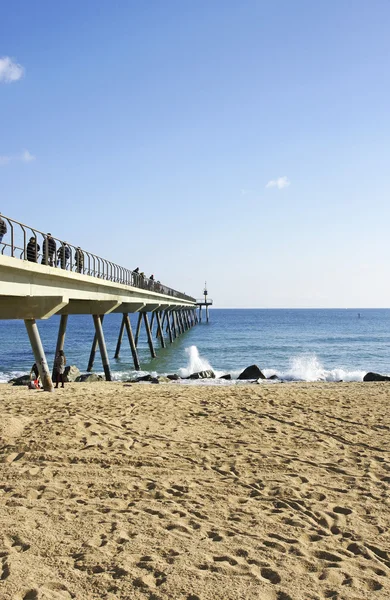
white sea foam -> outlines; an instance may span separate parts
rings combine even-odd
[[[9,380],[15,378],[19,377],[26,374],[28,372],[24,371],[19,371],[13,370],[15,371],[10,371],[6,372],[0,371],[0,383],[8,383]]]
[[[206,370],[212,370],[210,363],[204,358],[200,356],[199,352],[197,347],[193,345],[185,349],[186,354],[188,355],[188,359],[187,366],[178,370],[178,375],[181,377],[189,377],[191,374]]]
[[[280,380],[289,381],[305,381],[309,382],[322,381],[336,382],[341,381],[349,382],[354,381],[362,381],[366,371],[347,371],[343,368],[325,369],[319,360],[316,355],[302,355],[294,357],[290,360],[290,366],[288,370],[284,371],[277,371],[270,369],[266,369],[263,371],[266,377],[270,377],[272,375],[276,375]]]

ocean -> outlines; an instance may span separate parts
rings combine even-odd
[[[145,330],[142,325],[139,347],[142,374],[163,374],[176,373],[183,377],[204,369],[213,369],[217,376],[230,373],[234,380],[248,365],[257,364],[267,377],[274,375],[285,381],[361,381],[366,372],[373,371],[385,374],[390,374],[390,309],[214,309],[210,309],[210,320],[197,325],[169,344],[166,335],[167,349],[161,349],[156,338],[157,359],[150,359]],[[29,371],[34,360],[23,321],[0,321],[0,383]],[[88,315],[71,315],[68,320],[65,348],[67,363],[76,365],[82,373],[86,371],[94,330],[92,317]],[[106,315],[103,326],[114,380],[125,380],[139,374],[134,371],[129,345],[124,335],[120,359],[114,360],[114,356],[122,315]],[[50,368],[54,359],[59,317],[53,317],[49,320],[37,322]],[[97,351],[94,371],[103,374],[100,356]],[[212,384],[228,385],[224,380],[214,380]],[[136,315],[131,315],[131,323],[135,331]]]

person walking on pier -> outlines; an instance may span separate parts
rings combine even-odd
[[[64,388],[64,373],[66,362],[66,358],[63,350],[59,350],[55,358],[54,364],[54,368],[55,376],[54,378],[56,383],[55,388],[59,388],[58,387],[59,382],[61,382],[61,387]]]
[[[65,243],[64,242],[58,250],[57,255],[58,260],[57,261],[57,265],[61,266],[62,269],[66,269],[70,256],[70,251],[69,246]]]
[[[35,264],[38,260],[38,252],[40,251],[40,247],[35,237],[33,236],[32,236],[29,241],[26,248],[26,252],[27,260],[31,262],[35,262]]]
[[[2,241],[4,236],[7,232],[7,228],[6,223],[1,217],[1,212],[0,215],[0,244]]]
[[[132,273],[132,285],[138,287],[139,285],[139,267],[138,267],[134,269]]]
[[[56,251],[56,241],[52,238],[51,233],[47,233],[45,238],[43,242],[43,249],[42,247],[43,254],[41,263],[51,266],[54,266],[54,258]]]
[[[75,257],[76,269],[78,273],[83,273],[84,267],[84,255],[80,247],[77,247],[75,254]]]

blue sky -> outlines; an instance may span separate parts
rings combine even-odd
[[[0,27],[0,212],[131,268],[137,266],[168,285],[196,296],[202,292],[205,279],[217,307],[389,307],[389,167],[390,113],[389,108],[390,4],[387,0],[314,2],[303,0],[191,1],[105,1],[29,2],[2,3]]]

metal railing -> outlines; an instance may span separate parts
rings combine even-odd
[[[194,298],[166,286],[152,278],[148,278],[136,270],[132,271],[94,254],[48,234],[4,216],[0,214],[0,254],[61,269],[80,273],[86,275],[163,294],[188,301],[195,302]]]
[[[202,298],[200,298],[196,299],[196,303],[199,305],[200,304],[206,305],[211,305],[213,304],[213,300],[212,299],[207,297],[206,301],[204,297]]]

